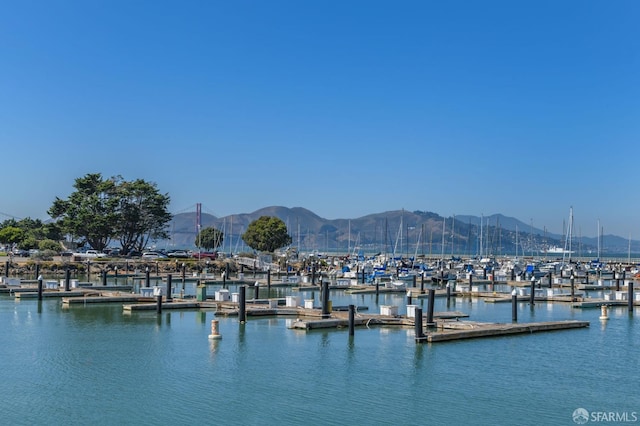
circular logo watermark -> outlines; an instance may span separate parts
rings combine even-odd
[[[586,409],[582,408],[578,408],[576,409],[575,409],[572,415],[573,421],[577,424],[584,424],[588,422],[589,420],[589,413]]]

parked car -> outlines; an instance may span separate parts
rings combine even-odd
[[[144,252],[142,255],[142,259],[158,259],[167,258],[167,255],[164,254],[159,252]]]
[[[193,252],[191,256],[197,259],[206,259],[215,260],[217,256],[217,252]]]
[[[73,253],[73,256],[76,257],[83,259],[89,259],[105,257],[107,256],[103,253],[96,250],[87,250],[83,252]]]
[[[173,250],[175,251],[170,251],[167,255],[172,258],[189,258],[190,256],[188,252],[183,250]]]
[[[118,248],[108,248],[103,250],[104,253],[111,257],[118,256],[120,255],[120,249]]]

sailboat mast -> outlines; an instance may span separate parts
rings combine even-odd
[[[564,264],[565,256],[568,252],[569,258],[569,265],[571,262],[572,245],[573,219],[573,212],[572,207],[570,207],[570,211],[569,224],[567,231],[565,242],[565,246],[563,252],[563,266]]]
[[[452,242],[451,252],[452,258],[454,254],[454,250],[455,228],[455,213],[452,218],[452,227],[451,244]]]
[[[483,255],[483,213],[481,216],[480,227],[479,254],[480,259],[482,259]]]
[[[597,255],[598,261],[600,258],[601,248],[600,244],[601,240],[600,231],[600,222],[598,218],[597,224],[598,228],[597,229]]]
[[[445,242],[445,232],[446,220],[443,216],[443,221],[442,240],[442,252],[441,257],[442,265],[444,265],[444,260]]]
[[[348,227],[348,249],[347,253],[351,253],[351,221],[349,218]]]

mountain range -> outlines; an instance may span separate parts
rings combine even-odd
[[[597,254],[599,247],[600,254],[623,254],[640,251],[640,242],[613,235],[602,235],[598,245],[598,238],[572,236],[571,241],[564,235],[548,233],[514,218],[498,214],[483,217],[464,215],[445,218],[433,212],[396,210],[377,213],[350,219],[325,219],[302,207],[270,206],[249,213],[235,214],[219,217],[206,213],[201,213],[200,230],[211,226],[224,232],[224,243],[218,250],[235,253],[252,250],[244,245],[241,237],[251,222],[262,216],[271,216],[279,218],[286,224],[293,241],[292,246],[303,252],[333,252],[344,253],[360,251],[393,253],[397,255],[430,254],[497,255],[519,253],[523,255],[537,254],[549,247],[571,248],[578,256]],[[195,244],[198,226],[196,211],[175,214],[169,228],[170,240],[156,242],[156,246],[162,248],[193,248]]]

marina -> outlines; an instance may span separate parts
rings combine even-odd
[[[308,330],[349,328],[351,334],[356,327],[373,326],[414,328],[416,343],[499,336],[529,332],[576,328],[575,321],[517,325],[517,304],[562,303],[578,309],[589,308],[627,306],[631,312],[633,306],[640,304],[640,294],[634,296],[632,280],[617,279],[614,272],[609,279],[615,285],[605,285],[600,272],[592,285],[588,273],[582,274],[572,271],[569,284],[562,275],[554,280],[550,272],[535,279],[534,268],[527,268],[528,276],[515,275],[515,267],[510,271],[511,279],[497,281],[495,271],[483,267],[482,276],[475,278],[471,268],[461,269],[464,274],[457,273],[455,279],[450,279],[456,266],[450,265],[450,270],[440,275],[449,277],[446,282],[438,280],[426,281],[424,274],[409,276],[404,280],[393,281],[393,274],[388,282],[376,280],[368,284],[335,276],[324,277],[320,271],[312,271],[311,276],[299,277],[263,276],[257,279],[254,271],[251,284],[242,273],[227,279],[227,271],[217,280],[213,273],[193,274],[188,277],[183,273],[174,286],[171,275],[152,275],[148,267],[144,273],[128,274],[124,277],[114,277],[110,283],[107,274],[102,273],[101,283],[67,278],[58,281],[26,280],[4,277],[0,292],[9,294],[18,300],[29,299],[60,298],[62,308],[108,304],[121,304],[124,315],[142,311],[185,310],[211,311],[216,317],[239,317],[243,323],[250,317],[296,317],[295,322],[288,328]],[[511,304],[513,311],[512,324],[460,320],[470,315],[459,311],[432,312],[436,298],[445,298],[449,307],[452,299],[481,299],[488,304]],[[330,292],[353,296],[374,295],[376,299],[385,294],[399,294],[404,296],[404,306],[379,305],[379,313],[368,312],[369,306],[344,305],[334,308]],[[411,300],[428,303],[427,331],[417,325],[416,311],[420,310],[419,319],[422,323],[422,311]],[[271,297],[273,290],[288,295],[285,297]],[[578,275],[583,283],[576,285],[573,275]],[[578,327],[590,326],[588,322],[580,322]],[[365,267],[362,267],[362,281],[365,281]],[[253,299],[247,299],[247,292],[253,293]],[[319,293],[319,305],[315,299],[315,292]],[[404,314],[398,314],[398,308],[404,308]],[[311,292],[311,299],[301,298]]]
[[[42,298],[38,299],[38,280],[13,278],[0,289],[0,317],[9,325],[2,333],[4,357],[9,360],[0,389],[9,392],[6,383],[25,380],[46,385],[23,387],[8,400],[16,408],[25,397],[45,410],[64,402],[69,412],[53,416],[53,423],[62,423],[67,414],[94,424],[107,424],[95,413],[109,411],[123,423],[157,423],[170,418],[172,424],[190,424],[203,417],[198,408],[204,400],[225,402],[225,410],[216,410],[215,419],[234,424],[251,424],[258,418],[265,423],[299,423],[311,413],[326,422],[348,415],[343,403],[359,406],[357,413],[373,413],[386,423],[424,424],[414,413],[424,404],[445,404],[453,398],[477,399],[459,385],[472,377],[477,387],[512,395],[528,404],[501,404],[496,420],[497,404],[483,398],[454,412],[441,410],[431,411],[430,421],[441,424],[479,423],[476,416],[487,416],[492,422],[507,423],[516,415],[532,419],[521,424],[566,423],[575,407],[610,406],[618,410],[633,409],[640,401],[631,390],[635,369],[635,323],[640,307],[636,298],[637,283],[627,278],[607,288],[585,274],[579,284],[553,279],[543,275],[536,279],[497,280],[480,273],[440,283],[418,277],[392,287],[382,282],[362,283],[356,280],[338,283],[338,278],[323,270],[314,277],[232,273],[223,279],[217,274],[182,277],[139,273],[131,276],[70,282],[42,278]],[[413,409],[391,411],[376,403],[375,388],[393,386],[388,403],[409,405]],[[592,392],[561,395],[564,372],[588,370],[589,374],[572,374],[572,385]],[[35,346],[39,349],[30,372],[11,373]],[[75,409],[73,391],[78,385],[94,396]],[[158,400],[146,398],[143,411],[134,402],[137,395],[156,391],[166,396]],[[38,420],[39,411],[8,415],[8,421]],[[312,406],[292,404],[290,396],[304,395],[318,400]],[[261,387],[288,397],[277,399],[256,398]],[[510,381],[505,378],[518,377],[531,365],[534,381]],[[594,393],[604,379],[620,385],[606,393]],[[602,363],[615,357],[618,369],[601,369]],[[140,370],[147,377],[161,377],[160,384],[140,378]],[[46,343],[19,339],[25,332]],[[57,394],[56,402],[48,400],[46,387]],[[229,397],[230,389],[243,395],[239,401]],[[248,411],[243,400],[260,401]],[[601,319],[606,305],[606,320]]]

